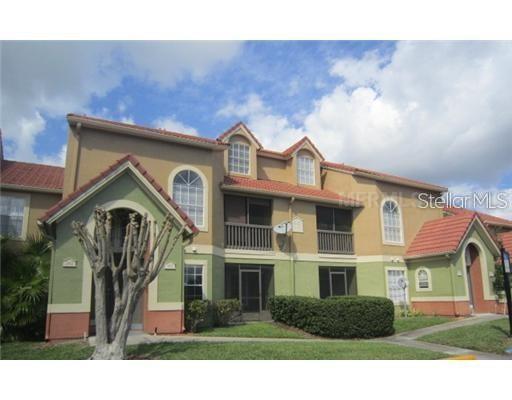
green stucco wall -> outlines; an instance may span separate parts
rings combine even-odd
[[[140,185],[130,172],[126,172],[114,181],[110,182],[108,186],[96,193],[57,223],[55,245],[51,277],[51,287],[49,299],[50,304],[67,304],[80,303],[82,299],[82,286],[84,257],[82,249],[72,232],[71,221],[81,221],[86,224],[93,213],[95,206],[122,199],[134,202],[145,208],[157,221],[161,222],[165,215],[163,208]],[[158,279],[158,301],[167,302],[181,301],[182,263],[182,246],[180,240],[171,254],[168,260],[176,264],[176,270],[163,270]],[[69,258],[76,260],[78,266],[71,268],[62,267],[64,261]]]

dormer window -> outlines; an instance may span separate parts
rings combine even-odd
[[[306,156],[299,156],[298,159],[297,169],[298,183],[306,185],[315,185],[315,163],[313,158]]]
[[[229,148],[228,157],[228,168],[230,173],[235,173],[247,175],[249,174],[250,158],[250,148],[248,144],[238,141],[232,141]]]

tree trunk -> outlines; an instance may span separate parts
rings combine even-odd
[[[95,351],[91,358],[94,359],[99,359],[97,353],[103,353],[108,346],[109,343],[107,317],[106,302],[106,288],[105,271],[104,269],[98,273],[94,273],[95,295],[95,318],[96,340],[96,346]]]

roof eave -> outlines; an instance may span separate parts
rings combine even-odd
[[[407,256],[408,255],[403,256],[404,260],[412,260],[426,258],[431,258],[445,256],[450,256],[456,253],[455,251],[442,251],[444,252],[434,253],[428,253],[415,255]]]
[[[3,190],[14,190],[18,191],[35,192],[41,193],[56,194],[62,194],[64,190],[60,189],[44,188],[40,187],[26,186],[22,185],[10,184],[0,183],[0,188]]]
[[[225,191],[244,193],[265,194],[269,194],[273,197],[288,198],[293,198],[306,201],[320,203],[344,206],[346,207],[357,208],[363,207],[362,203],[341,200],[329,199],[313,196],[308,196],[286,192],[277,192],[269,190],[237,186],[222,184],[221,189]]]
[[[440,186],[434,185],[411,182],[406,182],[398,178],[379,176],[358,171],[354,171],[353,175],[384,182],[397,184],[397,185],[428,190],[429,191],[438,192],[440,193],[448,191],[448,188]]]
[[[175,143],[219,151],[225,150],[228,146],[227,144],[219,142],[215,143],[200,142],[195,140],[162,134],[136,126],[123,126],[116,124],[109,123],[108,121],[93,120],[88,118],[75,115],[68,115],[67,117],[69,125],[73,126],[80,122],[85,127],[100,129],[116,133],[121,133],[133,136],[162,141]]]

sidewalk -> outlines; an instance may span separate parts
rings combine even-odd
[[[402,333],[386,338],[373,339],[376,341],[393,344],[440,352],[455,356],[460,355],[473,355],[479,360],[512,360],[512,355],[503,355],[481,352],[473,350],[456,347],[431,343],[415,340],[429,334],[440,332],[452,329],[481,323],[495,320],[505,318],[503,315],[489,314],[480,314],[468,318],[416,330]]]
[[[403,333],[384,338],[371,339],[367,341],[372,341],[423,349],[444,353],[448,355],[473,355],[480,360],[512,360],[512,355],[502,355],[480,352],[468,349],[442,345],[420,341],[416,339],[425,335],[494,320],[504,318],[502,315],[488,314],[482,314],[468,318]],[[169,335],[152,335],[141,332],[131,332],[128,338],[128,345],[163,343],[206,342],[214,343],[231,342],[323,342],[348,341],[340,339],[316,338],[293,339],[291,338],[260,338],[238,337],[223,337],[203,336],[187,334]],[[88,341],[90,345],[94,345],[95,337],[90,337]]]

